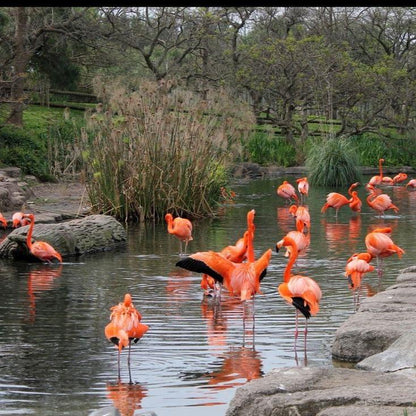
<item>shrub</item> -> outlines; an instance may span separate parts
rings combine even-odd
[[[212,215],[221,194],[221,188],[227,183],[226,166],[238,151],[239,138],[252,128],[254,120],[246,106],[229,98],[224,91],[210,92],[205,100],[186,90],[165,88],[154,82],[142,82],[134,92],[114,81],[110,86],[98,83],[97,92],[102,99],[105,111],[90,115],[82,139],[89,196],[97,211],[112,215],[120,219],[143,221],[147,219],[161,220],[167,212],[186,217],[197,217]]]
[[[358,156],[348,140],[344,138],[332,138],[316,142],[311,147],[306,160],[306,165],[308,173],[308,179],[311,184],[317,186],[340,187],[349,186],[352,182],[360,181],[361,175],[358,169]]]

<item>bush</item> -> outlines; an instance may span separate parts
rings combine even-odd
[[[42,180],[51,180],[52,178],[49,172],[49,168],[47,158],[47,149],[45,143],[27,132],[21,128],[9,125],[0,127],[0,160],[3,166],[16,166],[20,168],[24,174],[30,174],[35,176]]]
[[[361,175],[358,169],[358,157],[356,151],[348,140],[344,138],[331,138],[326,140],[315,142],[311,147],[306,160],[306,165],[308,173],[308,179],[311,185],[331,187],[344,187],[361,180]]]

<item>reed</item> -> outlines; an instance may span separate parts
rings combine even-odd
[[[167,212],[186,217],[193,218],[214,215],[216,206],[221,196],[220,189],[227,184],[227,165],[235,156],[240,138],[248,133],[254,122],[248,108],[229,98],[224,91],[210,92],[206,100],[178,88],[165,88],[155,82],[142,82],[135,91],[130,91],[120,83],[112,83],[110,88],[97,80],[97,92],[103,101],[103,111],[87,115],[87,126],[82,135],[87,185],[90,199],[97,212],[105,213],[127,221],[161,220]]]
[[[354,182],[360,181],[361,175],[358,169],[358,157],[349,141],[344,138],[329,138],[329,139],[316,142],[310,148],[306,161],[306,165],[308,173],[308,179],[311,184],[317,186],[340,187],[348,186]]]

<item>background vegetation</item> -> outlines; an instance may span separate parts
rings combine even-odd
[[[416,99],[416,9],[411,7],[35,7],[0,7],[0,163],[16,165],[44,180],[83,175],[98,210],[127,219],[161,218],[167,209],[190,216],[209,215],[220,198],[219,189],[227,183],[227,168],[231,162],[245,161],[285,166],[306,165],[311,168],[312,181],[323,184],[331,171],[334,180],[350,181],[353,175],[352,164],[375,166],[382,156],[387,166],[416,165],[415,117]],[[179,162],[170,166],[172,184],[156,180],[156,169],[168,170],[164,163],[169,159]],[[327,168],[314,178],[312,167],[319,153]],[[207,179],[199,206],[193,204],[201,179]],[[162,193],[156,197],[146,181],[156,181]],[[142,87],[153,91],[145,101],[137,97]],[[145,166],[147,175],[132,179],[137,172],[128,173],[127,165],[133,172]],[[198,144],[189,152],[189,136]],[[188,159],[180,152],[188,148]],[[106,152],[112,162],[106,165]],[[136,163],[144,154],[149,158]],[[338,153],[338,162],[332,155]]]

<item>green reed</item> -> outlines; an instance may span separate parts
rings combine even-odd
[[[111,87],[100,85],[100,94],[103,101],[103,111],[88,115],[87,127],[82,136],[87,184],[90,199],[96,211],[108,214],[127,221],[162,220],[166,212],[192,218],[213,215],[220,196],[220,188],[227,183],[227,164],[235,155],[240,138],[248,133],[254,121],[247,108],[230,99],[223,91],[209,95],[205,101],[193,94],[176,88],[169,92],[154,82],[143,82],[136,91],[129,92],[123,85],[114,83]]]

